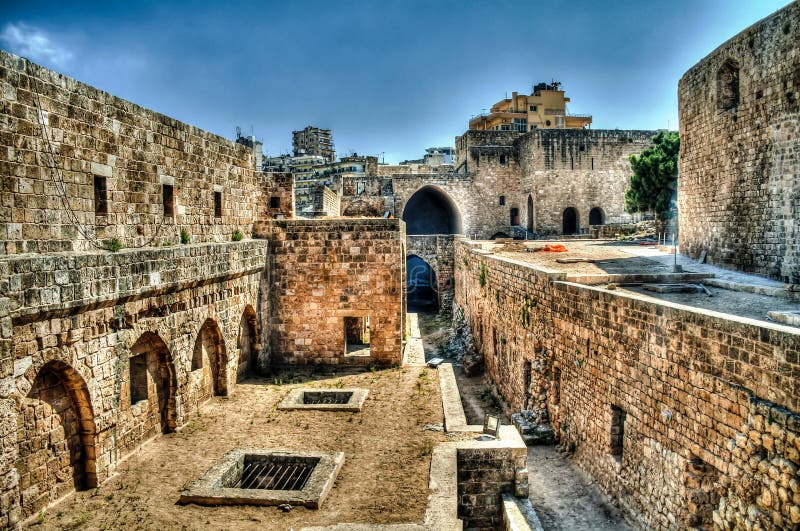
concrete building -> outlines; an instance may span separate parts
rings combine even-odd
[[[308,126],[302,130],[293,131],[293,150],[295,156],[320,156],[324,158],[326,162],[333,162],[336,158],[334,146],[330,129],[323,129],[312,126]]]
[[[573,115],[568,113],[566,105],[570,100],[563,91],[559,82],[541,83],[534,86],[531,95],[520,94],[512,91],[512,97],[504,99],[494,104],[488,113],[481,114],[470,120],[469,125],[469,130],[482,130],[509,131],[524,132],[536,129],[567,128],[588,128],[592,122],[592,117],[587,115]]]

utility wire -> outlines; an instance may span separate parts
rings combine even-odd
[[[46,152],[50,160],[51,177],[68,217],[82,236],[95,248],[101,250],[112,250],[94,237],[86,232],[77,215],[70,205],[62,171],[55,158],[55,152],[48,132],[44,110],[41,103],[40,92],[35,89],[35,83],[31,83],[31,88],[37,109],[37,119],[41,125],[42,137],[46,147]],[[150,246],[159,235],[164,224],[163,219],[157,226],[154,234],[151,238],[140,245],[127,248],[136,249]],[[44,90],[44,81],[35,76],[29,62],[25,70],[31,80],[38,80]]]

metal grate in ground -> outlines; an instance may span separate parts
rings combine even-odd
[[[303,490],[316,464],[297,462],[255,461],[257,462],[245,462],[240,480],[234,488],[276,490]]]
[[[310,392],[306,391],[303,396],[303,404],[347,404],[350,400],[353,394],[352,392],[336,392],[332,391],[314,392]]]

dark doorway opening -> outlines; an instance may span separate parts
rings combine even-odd
[[[520,220],[519,209],[517,208],[511,208],[510,211],[510,225],[515,226],[521,225],[520,224]]]
[[[578,217],[577,212],[574,208],[570,207],[563,211],[562,232],[565,235],[577,234],[578,230]]]
[[[456,206],[444,193],[433,187],[426,186],[414,193],[405,205],[402,218],[406,223],[406,233],[410,235],[433,234],[455,234],[460,233],[460,216]]]
[[[409,312],[428,313],[436,313],[439,309],[438,287],[435,272],[426,261],[415,255],[412,255],[406,258],[407,281],[407,301]]]
[[[589,225],[603,225],[605,216],[601,208],[595,207],[590,210],[589,217]]]
[[[534,231],[534,208],[532,196],[529,195],[527,201],[527,229],[530,233]]]

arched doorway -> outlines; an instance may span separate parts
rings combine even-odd
[[[443,191],[433,186],[424,186],[415,192],[408,200],[403,210],[402,218],[406,223],[406,234],[411,235],[434,234],[456,234],[461,233],[461,220],[459,211],[453,200]]]
[[[578,231],[578,215],[576,209],[571,207],[567,207],[563,212],[562,231],[563,234],[566,235],[576,234]]]
[[[534,231],[534,205],[533,200],[530,194],[527,199],[527,229],[530,233]]]
[[[209,318],[203,324],[197,336],[194,347],[192,362],[192,370],[202,370],[202,386],[201,398],[211,395],[216,396],[227,396],[227,357],[223,337],[217,324],[214,320]]]
[[[240,320],[238,340],[239,356],[237,371],[237,381],[243,379],[248,373],[252,373],[256,371],[257,342],[257,321],[256,314],[252,307],[248,305],[245,309]]]
[[[74,490],[86,490],[97,486],[95,442],[95,422],[89,393],[84,380],[73,368],[62,362],[52,361],[43,366],[37,374],[30,390],[20,404],[18,431],[18,455],[16,467],[22,485],[26,485],[22,503],[23,517],[32,516],[48,505]]]
[[[590,210],[589,215],[589,225],[603,225],[604,223],[605,217],[604,213],[602,209],[598,207],[595,207]]]
[[[157,334],[150,332],[144,332],[131,349],[131,356],[129,360],[129,393],[131,406],[136,405],[142,418],[138,420],[146,426],[157,424],[150,419],[158,416],[161,433],[170,433],[176,429],[175,394],[177,390],[177,382],[174,368],[168,348],[164,342]],[[142,434],[142,440],[152,434],[150,430]]]
[[[412,312],[438,312],[439,306],[438,287],[435,272],[428,263],[418,256],[412,255],[406,258],[407,284],[407,298],[408,310]]]

